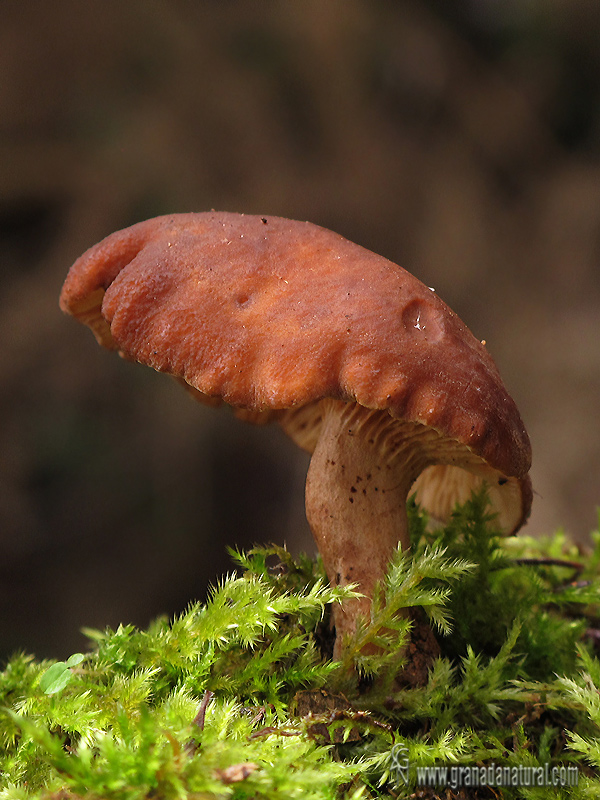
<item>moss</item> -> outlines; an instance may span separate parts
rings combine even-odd
[[[364,620],[346,647],[343,662],[331,661],[330,607],[352,592],[328,587],[320,564],[273,546],[233,554],[239,570],[214,589],[206,605],[194,604],[175,620],[159,619],[146,631],[123,625],[116,630],[88,631],[90,650],[62,662],[38,662],[29,656],[15,655],[0,674],[0,799],[5,800],[140,800],[144,798],[321,798],[438,797],[588,797],[600,794],[600,664],[596,656],[600,599],[600,532],[593,535],[595,550],[581,553],[561,533],[543,542],[524,537],[504,541],[495,533],[483,493],[456,511],[448,527],[434,529],[415,505],[411,509],[413,555],[398,553],[375,601],[370,621]],[[414,619],[401,611],[416,606],[432,626],[440,648],[423,685],[408,686],[402,679]],[[577,786],[537,785],[554,779]]]

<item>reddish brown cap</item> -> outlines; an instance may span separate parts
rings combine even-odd
[[[309,223],[278,218],[212,212],[162,216],[113,234],[86,252],[71,268],[61,294],[61,308],[91,327],[101,345],[181,379],[207,399],[219,399],[254,416],[280,416],[284,409],[312,408],[323,398],[332,398],[387,412],[393,417],[435,429],[442,442],[453,442],[457,451],[445,456],[442,467],[428,467],[416,487],[434,513],[447,514],[457,485],[456,469],[458,465],[502,488],[509,481],[510,512],[499,508],[506,531],[516,530],[527,516],[531,501],[529,440],[520,416],[487,350],[437,295],[402,268],[328,230]],[[309,450],[319,425],[316,411],[308,427],[313,431],[302,438],[301,427],[307,425],[308,415],[297,414],[290,433]]]

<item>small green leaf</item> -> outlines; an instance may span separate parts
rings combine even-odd
[[[68,658],[66,662],[67,667],[76,667],[84,661],[86,657],[83,653],[75,653]]]
[[[40,679],[39,686],[42,691],[48,695],[57,693],[63,690],[71,680],[72,674],[66,662],[56,662],[44,672]]]
[[[55,694],[63,690],[69,683],[73,674],[70,668],[78,666],[85,660],[86,656],[81,653],[74,653],[66,662],[60,661],[55,663],[46,670],[42,675],[39,682],[40,688],[46,695]]]

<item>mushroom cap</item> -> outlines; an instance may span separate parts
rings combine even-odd
[[[71,268],[61,293],[60,308],[89,326],[103,346],[180,379],[209,402],[224,401],[256,421],[288,414],[288,432],[310,451],[318,434],[320,400],[331,397],[434,429],[443,441],[456,443],[457,452],[440,467],[429,467],[419,481],[420,491],[438,516],[447,515],[458,493],[457,464],[497,487],[509,486],[502,494],[511,511],[499,507],[504,530],[515,531],[530,513],[531,486],[527,475],[531,458],[530,442],[515,404],[507,392],[491,356],[455,313],[431,290],[404,269],[326,229],[305,221],[218,212],[169,215],[151,219],[110,235],[81,256]],[[310,418],[310,434],[301,434]]]

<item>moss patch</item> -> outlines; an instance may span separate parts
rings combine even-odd
[[[412,555],[398,553],[374,603],[372,617],[359,625],[342,662],[331,661],[330,607],[351,592],[328,587],[320,564],[273,546],[233,554],[239,570],[214,589],[206,605],[194,604],[175,620],[159,619],[145,632],[128,625],[105,631],[88,631],[90,650],[62,662],[38,662],[28,655],[14,655],[0,675],[0,796],[4,800],[111,800],[233,798],[516,797],[591,797],[600,794],[600,663],[596,657],[600,631],[600,532],[593,533],[594,550],[582,553],[561,533],[543,542],[523,536],[503,541],[495,532],[483,493],[456,511],[448,527],[433,529],[416,506],[411,506]],[[402,614],[402,608],[420,608],[420,619],[429,621],[440,649],[422,686],[401,680],[415,617]]]

